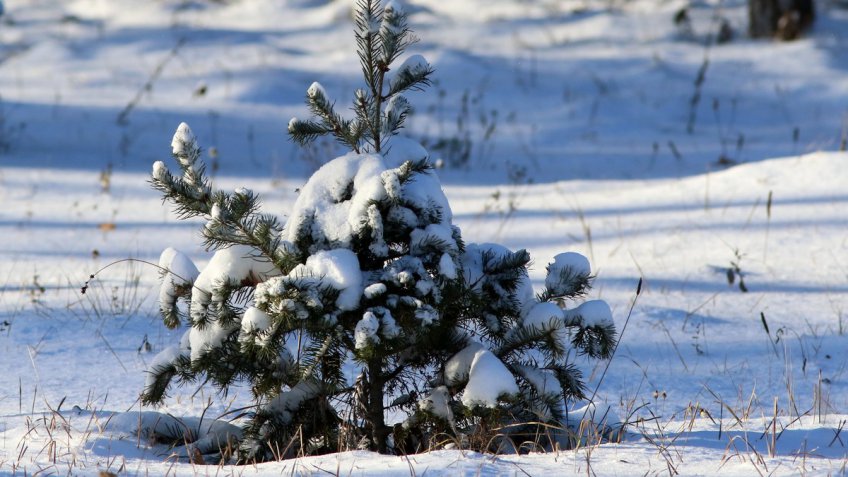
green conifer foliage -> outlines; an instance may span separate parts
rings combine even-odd
[[[327,163],[308,180],[284,225],[276,216],[262,213],[257,195],[243,188],[230,193],[214,189],[205,173],[197,141],[187,125],[178,127],[171,148],[182,174],[173,175],[161,161],[154,165],[151,182],[183,218],[202,217],[207,221],[203,231],[206,246],[216,254],[200,273],[183,254],[168,248],[159,263],[165,269],[160,296],[163,317],[168,327],[186,326],[183,341],[156,356],[141,399],[145,404],[161,403],[173,383],[207,381],[224,391],[235,382],[249,382],[254,400],[237,456],[242,463],[364,447],[381,452],[420,451],[436,433],[467,434],[473,427],[544,421],[567,426],[565,408],[570,399],[583,397],[584,384],[573,361],[577,353],[596,358],[609,358],[616,336],[608,306],[593,300],[571,309],[566,306],[586,293],[591,280],[588,260],[574,253],[561,254],[550,264],[544,290],[535,296],[527,276],[530,254],[496,245],[465,244],[425,149],[391,142],[412,109],[402,93],[428,86],[433,69],[418,55],[394,66],[413,40],[405,15],[393,2],[382,8],[378,0],[360,0],[356,21],[356,41],[365,87],[356,91],[352,119],[339,114],[322,86],[315,83],[306,92],[312,119],[289,121],[290,137],[301,144],[330,134],[352,151]],[[388,414],[408,416],[404,422],[389,426]]]

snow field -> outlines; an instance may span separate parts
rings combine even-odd
[[[824,4],[813,35],[790,45],[737,40],[705,51],[702,41],[716,11],[728,17],[738,33],[744,31],[744,2],[707,2],[693,6],[695,38],[682,38],[669,20],[680,4],[641,0],[625,4],[530,1],[404,2],[421,43],[416,48],[438,71],[433,91],[409,97],[418,110],[405,130],[449,166],[439,171],[454,220],[470,243],[498,242],[511,249],[526,248],[534,258],[531,286],[542,289],[547,264],[573,263],[557,254],[570,250],[588,257],[597,280],[590,299],[605,299],[619,331],[627,319],[640,276],[645,282],[609,371],[577,361],[596,396],[595,414],[609,411],[631,423],[622,441],[547,454],[489,456],[453,449],[400,458],[357,451],[240,468],[193,464],[135,433],[130,422],[109,429],[112,412],[139,411],[136,399],[158,352],[179,347],[183,332],[166,330],[157,317],[158,269],[140,262],[121,262],[99,273],[84,296],[79,289],[88,276],[113,261],[131,257],[157,264],[162,250],[173,246],[201,269],[214,258],[200,247],[199,224],[179,222],[146,183],[153,161],[168,160],[173,129],[185,120],[217,156],[216,185],[230,191],[243,186],[261,195],[265,209],[286,216],[308,191],[300,189],[316,164],[336,155],[332,143],[302,152],[285,140],[286,118],[303,117],[302,98],[314,80],[342,105],[358,72],[350,51],[349,1],[161,2],[32,0],[6,4],[0,27],[0,358],[0,474],[94,475],[106,469],[128,475],[318,475],[587,475],[844,475],[848,397],[845,346],[848,156],[839,150],[848,84],[846,56],[848,13],[834,4]],[[247,402],[247,389],[223,397],[200,387],[176,389],[160,412],[210,425]],[[707,52],[710,60],[691,134],[686,131],[695,78]],[[343,263],[322,260],[314,266],[339,271],[337,284],[347,283]],[[467,130],[470,152],[466,169],[460,151],[436,144],[463,144]],[[487,365],[475,350],[461,368]],[[414,153],[399,146],[386,160],[399,161]],[[472,396],[485,401],[493,383],[483,383]],[[141,91],[124,124],[115,121]],[[722,155],[740,165],[728,168],[716,163]],[[327,211],[326,219],[344,222],[345,216]],[[161,63],[162,73],[143,88]],[[261,328],[261,315],[247,321]]]

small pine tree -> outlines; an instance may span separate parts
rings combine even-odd
[[[152,182],[183,218],[202,217],[207,221],[203,231],[206,246],[216,253],[200,273],[186,256],[170,248],[159,261],[164,271],[159,303],[167,326],[189,325],[180,344],[160,353],[153,362],[141,399],[147,405],[162,402],[172,381],[184,383],[203,379],[224,390],[237,381],[249,383],[256,404],[245,426],[238,459],[247,462],[358,447],[384,452],[415,452],[434,432],[465,433],[473,426],[545,421],[566,423],[566,400],[582,397],[584,387],[579,371],[568,361],[571,349],[598,359],[610,356],[615,333],[608,305],[595,300],[567,310],[566,302],[584,294],[590,283],[589,261],[576,253],[560,254],[549,266],[544,290],[535,297],[527,275],[530,254],[494,245],[466,245],[453,221],[450,206],[423,148],[395,136],[412,110],[403,93],[428,86],[433,68],[417,55],[392,67],[413,40],[403,12],[392,2],[382,8],[377,0],[360,0],[356,17],[356,42],[366,87],[356,91],[352,119],[341,117],[321,85],[315,83],[307,90],[307,104],[315,119],[289,121],[289,135],[300,144],[330,134],[352,151],[324,165],[304,185],[286,223],[261,212],[257,196],[245,188],[229,193],[213,189],[200,160],[200,148],[188,125],[180,124],[171,146],[182,174],[174,176],[161,161],[154,164]],[[407,414],[404,423],[388,426],[387,412]]]

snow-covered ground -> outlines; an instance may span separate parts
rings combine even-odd
[[[198,134],[220,188],[248,187],[262,195],[265,209],[286,217],[309,173],[340,150],[329,141],[301,151],[284,132],[291,116],[305,116],[304,95],[311,82],[319,80],[340,105],[348,102],[359,83],[350,22],[351,1],[285,0],[23,0],[6,2],[0,25],[0,387],[0,474],[91,475],[103,469],[133,475],[321,475],[696,475],[844,475],[848,414],[848,154],[838,151],[848,132],[848,7],[835,1],[821,1],[815,30],[800,42],[780,43],[745,40],[745,3],[738,0],[690,3],[691,32],[677,28],[671,20],[684,1],[422,0],[403,1],[420,41],[410,52],[423,54],[437,70],[435,86],[410,98],[418,109],[405,130],[446,164],[438,173],[467,242],[498,242],[512,248],[527,248],[536,261],[532,277],[541,287],[545,262],[561,251],[577,251],[589,257],[597,277],[592,295],[611,304],[623,340],[602,382],[603,365],[583,368],[598,401],[632,423],[623,441],[551,454],[489,456],[453,449],[400,458],[355,452],[240,468],[193,465],[105,425],[111,412],[137,409],[145,368],[156,352],[177,342],[181,333],[166,330],[156,315],[157,269],[140,261],[156,262],[162,249],[175,246],[200,264],[209,261],[198,234],[200,224],[179,221],[146,182],[153,161],[168,160],[171,135],[182,120]],[[208,387],[174,389],[162,411],[185,417],[219,416],[245,403],[246,390],[221,397]],[[704,45],[721,16],[738,32],[731,43]],[[79,291],[88,276],[109,263],[127,258],[98,275],[84,296]],[[645,284],[627,320],[640,276]]]

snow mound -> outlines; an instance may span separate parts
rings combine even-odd
[[[176,417],[172,415],[154,411],[139,411],[118,413],[112,415],[103,426],[102,431],[110,434],[119,439],[126,439],[136,441],[140,439],[151,443],[162,442],[171,442],[179,446],[185,445],[186,456],[194,457],[195,450],[201,454],[215,453],[232,446],[240,440],[242,436],[241,428],[228,422],[209,418],[203,419],[196,417]]]

